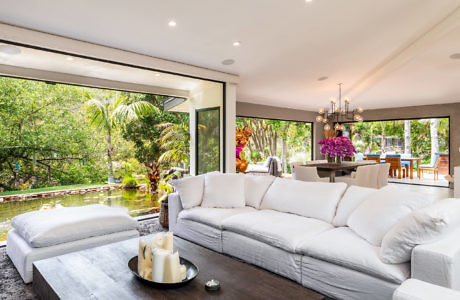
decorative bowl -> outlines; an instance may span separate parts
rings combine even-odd
[[[177,288],[183,286],[187,284],[191,281],[198,275],[199,271],[198,267],[187,259],[180,257],[180,263],[186,266],[186,277],[183,281],[174,283],[167,283],[157,282],[146,279],[142,277],[138,274],[138,256],[134,256],[134,257],[130,259],[128,263],[128,267],[138,280],[144,283],[157,288],[166,289]]]

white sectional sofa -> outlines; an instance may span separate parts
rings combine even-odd
[[[455,289],[460,289],[460,241],[451,232],[460,226],[452,217],[452,213],[460,209],[457,199],[449,199],[444,202],[434,203],[424,195],[407,192],[391,186],[378,190],[353,186],[347,189],[346,183],[305,182],[279,178],[231,174],[210,173],[181,180],[174,182],[177,192],[169,195],[169,229],[176,235],[221,253],[227,254],[291,279],[308,288],[337,299],[391,299],[394,292],[406,279],[413,278]],[[432,226],[424,226],[424,222],[435,220],[440,221]]]

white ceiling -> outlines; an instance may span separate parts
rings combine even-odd
[[[191,91],[201,85],[204,80],[195,79],[181,76],[129,67],[87,59],[76,57],[70,57],[65,55],[23,47],[19,47],[8,45],[8,47],[12,47],[20,50],[20,53],[13,55],[6,55],[0,51],[0,64],[56,72],[103,79],[145,85],[188,91]],[[0,42],[0,48],[6,45]]]
[[[460,0],[314,0],[308,4],[303,0],[200,0],[188,1],[172,0],[92,1],[88,0],[72,1],[53,0],[27,1],[1,0],[0,21],[11,24],[167,59],[232,73],[239,74],[238,100],[242,101],[295,108],[314,109],[327,105],[329,96],[336,95],[336,82],[343,82],[345,91],[357,105],[367,108],[375,108],[460,102],[460,61],[448,58],[452,53],[460,53]],[[237,62],[229,67],[221,65],[223,59],[233,59]],[[177,21],[177,28],[171,29],[166,25],[171,18]],[[231,45],[236,39],[242,42],[237,49]],[[328,80],[316,81],[321,76],[329,76]]]

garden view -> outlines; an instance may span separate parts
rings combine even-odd
[[[20,213],[33,210],[50,208],[61,205],[66,206],[83,205],[93,203],[104,203],[114,206],[127,206],[132,216],[148,213],[152,207],[158,206],[161,196],[171,188],[166,181],[175,174],[168,171],[173,167],[180,167],[183,172],[187,172],[189,163],[189,114],[163,111],[161,104],[165,97],[153,95],[100,89],[11,78],[0,77],[0,199],[7,195],[65,189],[102,186],[106,183],[121,183],[125,186],[145,186],[140,191],[116,191],[87,193],[84,197],[66,196],[49,199],[36,199],[20,203],[8,202],[0,203],[0,231],[4,232],[8,228],[11,217]]]

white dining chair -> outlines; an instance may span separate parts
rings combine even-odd
[[[355,177],[349,176],[344,176],[336,177],[335,180],[337,182],[343,182],[348,184],[346,185],[353,185],[372,188],[379,189],[379,180],[380,164],[375,164],[373,165],[361,166],[357,168]]]
[[[305,181],[309,181],[313,182],[316,181],[329,182],[329,178],[323,178],[319,177],[316,167],[309,167],[298,165],[291,165],[292,177],[292,179],[296,180]]]

